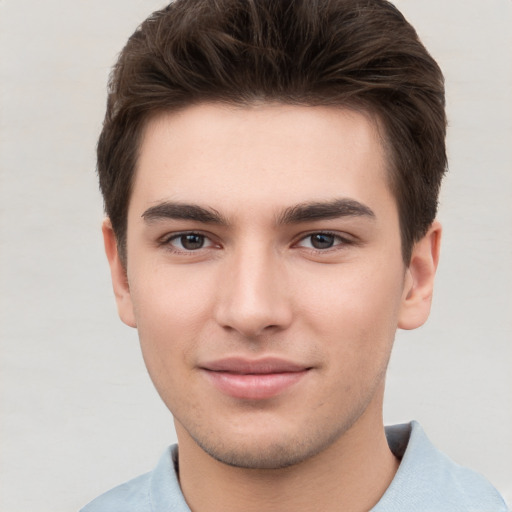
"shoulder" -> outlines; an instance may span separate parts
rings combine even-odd
[[[83,508],[80,512],[151,512],[149,492],[149,484],[151,477],[151,473],[146,473],[106,492],[95,499]]]
[[[391,450],[401,459],[400,467],[387,491],[372,511],[377,512],[392,511],[423,512],[508,512],[507,507],[503,499],[494,487],[483,477],[474,471],[458,465],[434,447],[419,424],[413,421],[409,424],[387,427],[386,432]]]
[[[180,489],[176,468],[177,460],[177,445],[173,445],[165,451],[154,470],[131,480],[108,491],[95,499],[83,508],[79,512],[162,512],[166,511],[181,512],[190,512]]]

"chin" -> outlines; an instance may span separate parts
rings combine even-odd
[[[255,435],[248,442],[246,433],[238,442],[232,442],[237,437],[231,437],[227,442],[223,442],[218,439],[214,441],[194,438],[195,442],[200,448],[214,459],[229,466],[248,469],[281,469],[299,464],[317,455],[338,440],[346,429],[338,429],[329,436],[324,433],[304,433],[283,435],[281,439],[277,439],[275,435],[269,440],[268,432],[265,438]]]
[[[306,460],[315,454],[300,447],[274,443],[262,447],[252,448],[240,446],[231,447],[228,449],[218,446],[206,446],[200,445],[203,450],[214,459],[229,466],[248,469],[280,469],[296,465]]]

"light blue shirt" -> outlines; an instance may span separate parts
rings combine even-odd
[[[370,512],[508,512],[505,502],[488,481],[474,471],[459,466],[435,448],[430,442],[419,424],[414,421],[409,424],[386,427],[386,434],[390,448],[401,461],[399,468],[392,482],[378,503]],[[190,512],[180,488],[177,475],[178,446],[174,445],[166,450],[155,469],[151,472],[138,477],[103,494],[84,507],[80,512]]]

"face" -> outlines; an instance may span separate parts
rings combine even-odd
[[[147,126],[141,148],[128,217],[126,275],[122,268],[108,223],[104,232],[121,319],[138,329],[144,359],[155,386],[175,418],[179,438],[191,440],[214,458],[232,465],[257,468],[284,467],[304,460],[341,441],[349,429],[355,429],[367,417],[371,422],[380,416],[385,371],[397,326],[414,327],[427,317],[409,304],[421,282],[402,262],[397,206],[387,184],[384,154],[375,124],[367,115],[333,108],[272,105],[244,108],[205,104],[155,118]]]

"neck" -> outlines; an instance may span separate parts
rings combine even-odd
[[[381,413],[377,418],[368,409],[343,436],[322,452],[303,462],[283,469],[248,469],[229,466],[212,458],[201,449],[178,423],[180,483],[185,498],[193,512],[227,512],[243,510],[247,512],[258,511],[272,512],[282,511],[284,503],[286,510],[302,511],[321,510],[326,512],[343,510],[349,512],[368,511],[377,503],[393,479],[399,463],[389,449],[384,431]]]

